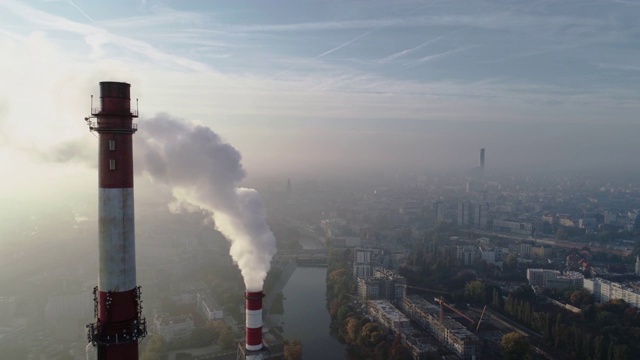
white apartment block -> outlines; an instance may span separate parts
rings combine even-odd
[[[596,302],[606,302],[615,299],[621,299],[635,307],[640,307],[640,290],[627,286],[628,285],[613,282],[600,278],[594,278],[590,279],[584,279],[584,283],[583,287],[594,295]]]
[[[528,268],[527,271],[527,278],[529,285],[556,289],[560,289],[572,286],[583,286],[584,276],[582,273],[571,271],[567,271],[563,273],[557,270],[541,269]]]

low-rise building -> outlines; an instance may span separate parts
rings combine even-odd
[[[544,259],[548,258],[552,256],[553,249],[552,246],[548,245],[538,245],[531,248],[533,258]]]
[[[396,333],[405,327],[410,327],[410,319],[401,312],[387,300],[371,300],[367,302],[367,309],[369,314],[389,330]]]
[[[437,354],[438,350],[436,346],[429,342],[429,339],[422,335],[420,332],[410,326],[401,328],[401,341],[409,350],[413,360],[425,360]]]
[[[488,264],[492,264],[498,266],[502,266],[502,249],[497,247],[480,247],[480,255],[481,259],[485,261]]]
[[[495,231],[508,232],[527,235],[531,234],[533,227],[531,223],[527,222],[523,222],[511,219],[494,219],[492,225],[492,229]]]
[[[460,359],[467,360],[477,359],[479,352],[479,339],[462,325],[448,316],[444,316],[441,322],[439,307],[416,295],[406,296],[403,305],[406,314],[413,320],[419,323],[427,329],[447,348],[453,351]]]
[[[528,268],[527,271],[527,280],[529,281],[529,285],[554,289],[560,289],[573,286],[583,287],[584,276],[581,272],[569,271],[563,272],[556,270]]]
[[[209,291],[201,291],[197,293],[197,303],[198,309],[207,320],[211,321],[224,318],[224,312],[221,306],[218,305]]]
[[[169,342],[184,339],[189,337],[194,329],[194,324],[190,314],[177,316],[161,315],[156,314],[154,317],[154,323],[153,325],[156,332],[163,337],[165,341]]]

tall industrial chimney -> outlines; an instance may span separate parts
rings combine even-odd
[[[92,346],[99,360],[138,360],[138,341],[146,335],[146,323],[141,313],[140,287],[136,285],[133,172],[132,136],[138,128],[131,120],[138,116],[137,110],[130,110],[130,84],[118,82],[100,82],[100,107],[91,109],[91,118],[85,118],[91,130],[99,133],[99,284],[94,290],[94,314],[98,321],[88,325],[88,352]]]
[[[245,348],[249,351],[258,351],[263,348],[262,339],[262,300],[265,294],[261,291],[255,292],[246,291],[245,295],[246,301],[246,325]]]
[[[480,150],[480,165],[481,169],[484,169],[485,163],[485,149],[483,148],[481,149]]]
[[[274,358],[274,354],[271,353],[269,348],[266,346],[262,336],[263,325],[262,320],[262,300],[265,296],[262,291],[245,291],[246,307],[245,306],[246,317],[245,342],[238,342],[237,356],[235,357],[239,360],[265,360]],[[279,358],[277,353],[275,358]]]

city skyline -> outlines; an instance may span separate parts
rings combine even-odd
[[[638,90],[635,86],[640,70],[635,63],[640,48],[635,21],[640,2],[626,1],[568,3],[561,1],[542,1],[524,5],[491,1],[459,3],[407,1],[390,4],[383,2],[251,2],[241,5],[227,0],[208,3],[156,1],[93,3],[78,1],[2,1],[0,48],[7,55],[0,70],[4,82],[0,87],[0,158],[15,170],[0,198],[30,193],[35,198],[47,194],[52,183],[61,193],[89,191],[96,143],[81,121],[90,111],[89,93],[98,94],[95,83],[106,79],[132,83],[132,97],[140,99],[141,130],[146,119],[165,112],[180,120],[208,125],[241,151],[249,175],[349,173],[385,169],[391,173],[402,170],[460,170],[476,166],[478,149],[487,147],[487,171],[509,167],[532,169],[629,169],[640,164],[626,155],[640,150],[635,139]],[[47,187],[39,180],[44,172],[51,179]]]

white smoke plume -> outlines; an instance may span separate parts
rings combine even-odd
[[[239,182],[246,176],[242,166],[240,153],[230,145],[223,142],[220,137],[209,128],[204,126],[190,126],[167,115],[159,115],[154,118],[141,121],[141,130],[135,135],[137,160],[135,167],[141,168],[156,182],[160,182],[170,187],[173,195],[178,202],[197,206],[211,212],[217,228],[231,242],[230,253],[240,269],[248,291],[260,291],[270,266],[271,260],[276,251],[275,239],[266,222],[262,201],[256,190],[238,187]]]

